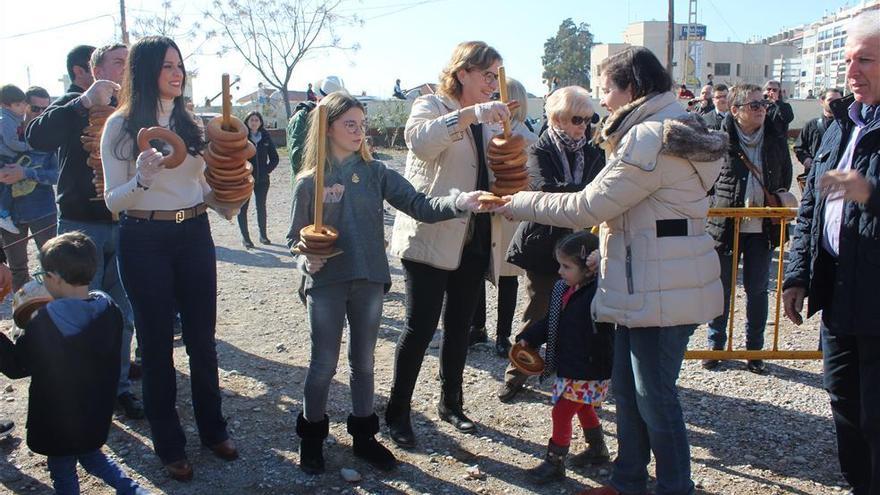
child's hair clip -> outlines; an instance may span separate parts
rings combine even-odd
[[[587,249],[585,245],[582,245],[581,247],[580,254],[580,258],[584,260],[586,260],[588,256]]]

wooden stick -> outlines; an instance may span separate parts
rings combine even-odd
[[[324,171],[326,159],[326,144],[327,118],[326,107],[322,105],[318,105],[317,109],[318,113],[317,115],[318,119],[319,131],[318,135],[319,139],[317,151],[317,162],[314,176],[315,184],[314,230],[318,233],[322,232],[323,226],[323,213]]]
[[[223,73],[222,78],[222,129],[229,131],[231,130],[231,108],[230,81],[230,77],[228,73]]]
[[[509,100],[507,87],[505,67],[500,66],[498,70],[498,83],[501,102],[506,104]],[[510,137],[510,124],[509,119],[502,120],[504,138],[507,139]]]

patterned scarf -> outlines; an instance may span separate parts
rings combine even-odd
[[[550,303],[548,310],[548,332],[546,345],[544,369],[540,376],[540,382],[553,375],[557,368],[557,362],[558,328],[560,317],[563,307],[563,296],[569,287],[566,283],[560,280],[556,282],[551,292]]]
[[[588,140],[586,135],[579,140],[575,140],[570,137],[563,131],[556,128],[551,125],[548,129],[549,135],[555,146],[562,163],[565,176],[565,181],[569,183],[579,184],[583,179],[584,165],[585,162],[583,148]],[[574,168],[572,170],[567,156],[567,152],[574,152],[575,160]]]

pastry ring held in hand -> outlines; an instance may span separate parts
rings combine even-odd
[[[172,169],[182,164],[186,157],[187,153],[187,149],[185,144],[181,138],[171,130],[161,127],[151,127],[149,128],[142,128],[138,133],[137,140],[139,148],[142,152],[148,150],[152,147],[150,143],[151,140],[156,140],[163,141],[172,147],[172,153],[163,157],[160,163],[165,168]]]
[[[532,376],[541,374],[544,369],[544,361],[537,350],[524,346],[519,343],[515,343],[510,349],[509,356],[511,363],[519,370],[525,374]]]

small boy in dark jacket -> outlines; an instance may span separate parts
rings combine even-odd
[[[124,474],[120,467],[101,451],[109,432],[113,411],[120,365],[119,358],[123,323],[121,312],[109,296],[99,291],[89,292],[88,286],[97,268],[97,251],[93,242],[81,232],[71,232],[47,241],[39,252],[42,271],[37,277],[55,299],[37,312],[26,326],[21,337],[13,344],[6,335],[0,333],[0,371],[12,378],[31,377],[27,424],[27,444],[32,451],[48,456],[48,467],[56,492],[60,495],[80,493],[76,467],[78,462],[90,473],[101,478],[120,494],[144,494],[149,493]]]
[[[546,342],[545,368],[541,376],[542,380],[556,374],[553,386],[552,434],[544,461],[538,466],[527,471],[531,480],[538,484],[565,479],[565,459],[568,453],[572,434],[572,419],[577,414],[589,449],[571,458],[572,465],[580,466],[603,463],[609,461],[609,454],[594,406],[601,404],[607,395],[611,376],[613,349],[613,329],[609,324],[593,324],[590,307],[597,288],[595,266],[597,258],[594,253],[598,247],[598,238],[585,231],[579,231],[562,238],[556,247],[560,278],[552,292],[547,316],[524,330],[516,339],[519,343],[536,349]]]

